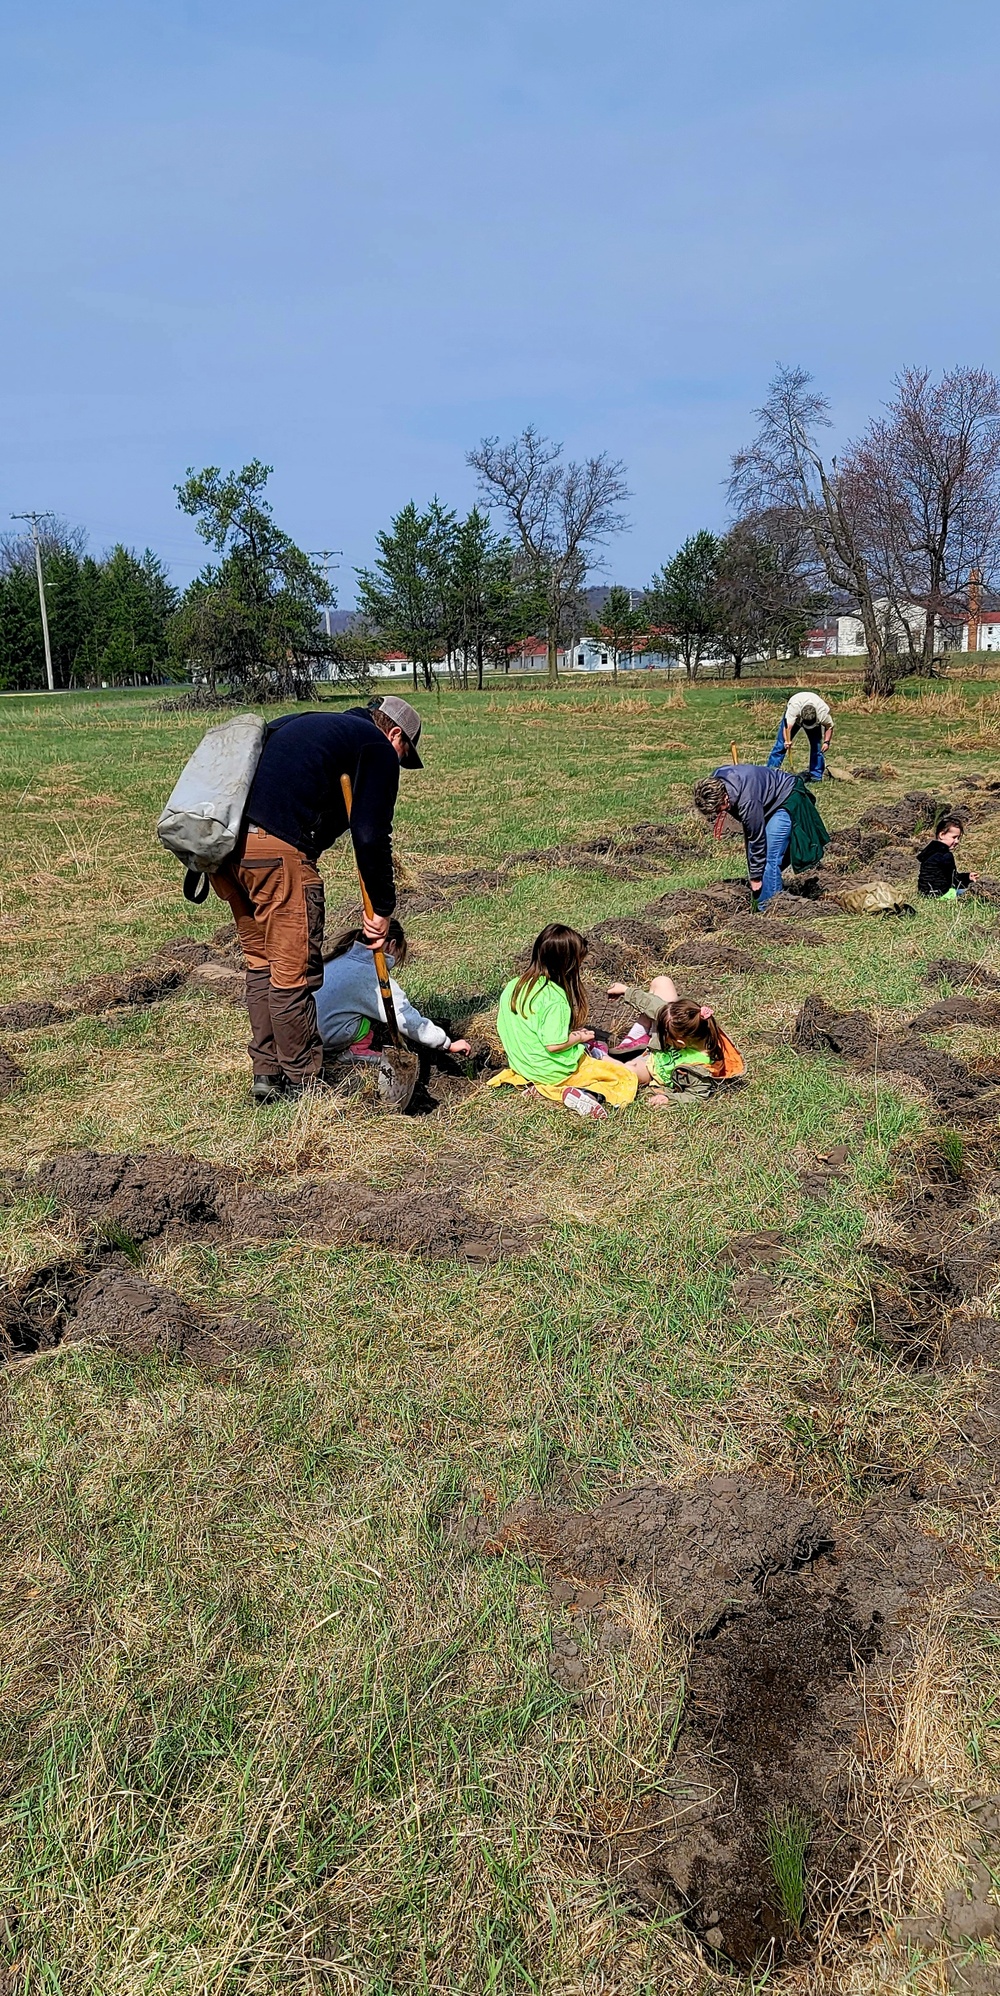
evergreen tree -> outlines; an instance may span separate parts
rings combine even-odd
[[[190,473],[177,491],[179,507],[193,518],[203,540],[221,559],[207,565],[188,590],[170,625],[170,651],[177,664],[214,688],[222,684],[254,699],[309,698],[317,671],[330,666],[355,679],[359,673],[359,646],[327,637],[321,629],[321,609],[330,599],[322,572],[276,523],[263,491],[273,468],[255,460],[238,472],[223,474],[217,466]]]
[[[358,602],[360,611],[373,632],[386,643],[404,653],[412,662],[414,689],[418,682],[418,667],[422,669],[425,687],[433,686],[432,666],[443,656],[456,636],[457,614],[453,577],[459,536],[455,512],[445,509],[435,497],[426,511],[420,512],[412,500],[393,518],[390,529],[377,536],[378,559],[372,570],[358,570]]]

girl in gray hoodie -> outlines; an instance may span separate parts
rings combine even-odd
[[[322,985],[315,994],[318,1025],[325,1052],[339,1052],[354,1046],[363,1051],[369,1044],[374,1022],[386,1023],[372,951],[364,942],[362,929],[353,929],[338,937],[325,963]],[[421,1014],[411,1003],[402,987],[390,976],[390,985],[400,1031],[406,1038],[428,1048],[464,1055],[471,1051],[468,1041],[451,1039],[443,1029]],[[388,969],[403,965],[408,947],[400,922],[391,920],[386,940],[386,960]]]

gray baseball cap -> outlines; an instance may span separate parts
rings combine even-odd
[[[411,747],[401,761],[403,766],[413,768],[423,768],[423,762],[417,751],[422,725],[420,715],[407,701],[398,696],[388,695],[380,700],[380,711],[388,716],[405,734]]]

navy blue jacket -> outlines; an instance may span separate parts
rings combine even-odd
[[[364,709],[332,714],[311,712],[287,715],[270,724],[247,801],[245,823],[257,826],[303,851],[313,862],[347,830],[348,820],[340,783],[341,773],[350,776],[353,798],[351,833],[358,865],[376,913],[388,916],[395,908],[391,836],[400,765],[394,748]]]
[[[796,781],[795,774],[761,765],[737,763],[720,766],[711,774],[722,782],[730,799],[731,812],[741,823],[745,836],[748,873],[750,880],[761,880],[766,862],[766,821],[779,809],[784,807]]]

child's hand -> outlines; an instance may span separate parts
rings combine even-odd
[[[594,1031],[588,1028],[580,1027],[571,1032],[566,1043],[568,1045],[582,1045],[590,1043],[595,1037]]]
[[[612,996],[619,996],[624,994],[628,988],[624,983],[617,982],[610,984],[607,988],[607,995]]]
[[[451,1041],[448,1051],[454,1055],[465,1056],[471,1054],[471,1045],[469,1041],[465,1039],[457,1039]]]

